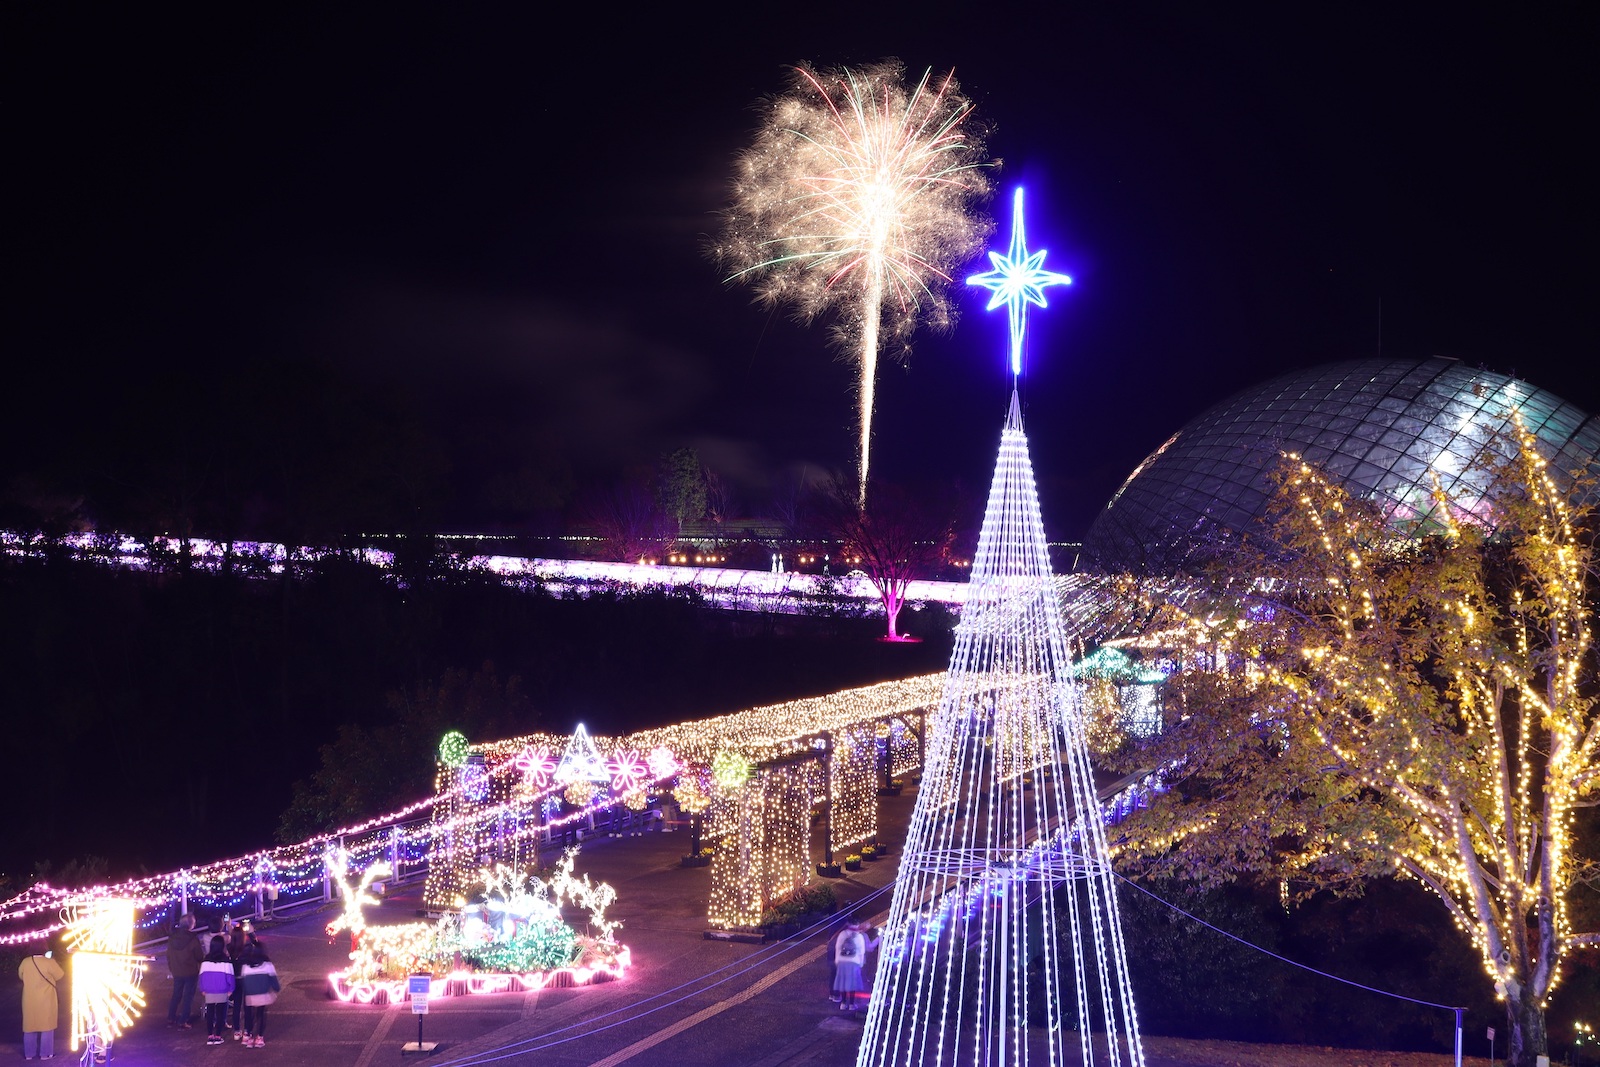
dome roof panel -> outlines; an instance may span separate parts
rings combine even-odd
[[[1086,565],[1107,569],[1155,572],[1183,569],[1211,539],[1232,537],[1260,523],[1269,499],[1268,473],[1282,451],[1299,451],[1359,494],[1376,500],[1400,522],[1417,521],[1431,508],[1432,478],[1437,475],[1446,488],[1469,497],[1482,495],[1485,478],[1474,466],[1483,449],[1509,427],[1512,409],[1518,409],[1560,476],[1582,467],[1600,471],[1600,422],[1551,393],[1497,372],[1471,368],[1447,358],[1418,360],[1368,359],[1329,364],[1286,374],[1228,398],[1190,422],[1135,468],[1090,529],[1083,556]]]

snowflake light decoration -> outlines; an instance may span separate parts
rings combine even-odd
[[[658,745],[650,751],[647,760],[650,774],[653,781],[662,781],[677,773],[682,766],[670,748],[664,745]]]

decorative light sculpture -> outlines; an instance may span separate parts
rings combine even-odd
[[[381,862],[366,869],[353,889],[346,874],[349,855],[333,849],[324,858],[340,890],[344,912],[325,927],[330,937],[347,930],[351,937],[350,966],[329,974],[330,991],[342,1002],[400,1002],[407,996],[408,976],[431,974],[430,996],[537,990],[552,984],[581,985],[620,978],[631,963],[631,951],[614,937],[621,924],[604,914],[617,897],[612,886],[573,876],[578,849],[568,849],[549,876],[542,878],[503,865],[481,868],[471,880],[474,901],[458,897],[453,908],[433,923],[368,925],[362,908],[379,903],[367,890],[378,879],[389,875],[387,864]],[[563,906],[588,912],[582,935],[562,919]]]
[[[580,781],[607,784],[611,783],[611,772],[583,724],[579,722],[555,771],[555,781],[565,786]]]
[[[107,1059],[113,1042],[140,1014],[146,1002],[140,984],[149,959],[133,952],[134,901],[126,899],[97,899],[70,908],[64,934],[70,952],[69,971],[71,978],[71,1050],[83,1049],[101,1063]]]
[[[1014,388],[943,697],[931,721],[923,777],[898,876],[858,1062],[861,1067],[940,1064],[1007,1065],[1083,1063],[1144,1065],[1104,828],[1088,756],[1078,685],[1071,676],[1068,639],[1054,585],[1017,392]],[[1012,285],[1013,359],[1018,355],[1026,302],[1044,303],[1030,294],[1035,279]],[[1011,258],[993,257],[998,275],[1020,260],[1028,278],[1042,256],[1021,249],[1020,193]]]
[[[1071,285],[1071,276],[1044,270],[1042,266],[1047,251],[1027,252],[1024,232],[1023,189],[1019,186],[1014,193],[1014,210],[1009,251],[1005,256],[992,250],[988,253],[993,269],[986,273],[969,276],[966,284],[988,288],[993,294],[985,310],[993,310],[1003,305],[1007,307],[1010,327],[1010,359],[1013,378],[1020,376],[1028,305],[1047,306],[1044,288],[1053,285]]]
[[[530,745],[525,747],[515,760],[515,767],[522,774],[529,789],[541,789],[549,783],[556,767],[556,763],[548,747],[541,745]]]

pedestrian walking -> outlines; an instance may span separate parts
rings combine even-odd
[[[264,1035],[268,1006],[275,1002],[281,989],[278,976],[264,946],[253,938],[247,945],[242,964],[240,981],[245,1005],[243,1047],[263,1048],[265,1044]]]
[[[191,1014],[199,969],[206,953],[195,930],[195,920],[193,914],[185,913],[178,920],[168,937],[167,950],[167,964],[174,984],[168,1012],[168,1026],[191,1029]]]
[[[200,967],[196,988],[204,999],[207,1030],[206,1045],[220,1045],[225,1043],[224,1031],[229,1005],[237,985],[232,962],[228,955],[224,938],[220,934],[211,938],[208,952]]]
[[[52,952],[28,956],[19,964],[18,975],[22,982],[22,1012],[23,1050],[25,1059],[51,1059],[54,1054],[54,1038],[59,1020],[59,1003],[58,984],[66,977],[63,969],[53,958]]]

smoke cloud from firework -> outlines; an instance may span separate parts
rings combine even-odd
[[[948,293],[953,271],[976,254],[994,227],[979,208],[991,191],[983,134],[952,73],[935,80],[931,70],[909,87],[901,63],[887,60],[859,68],[797,68],[790,89],[764,103],[764,122],[750,148],[739,157],[724,233],[713,254],[734,280],[751,284],[764,305],[791,305],[803,323],[834,311],[834,341],[859,363],[859,472],[860,502],[865,503],[877,358],[884,346],[903,356],[917,327],[949,330],[957,314]]]

